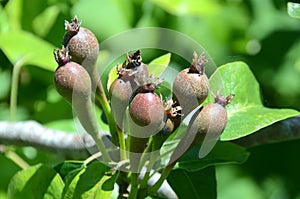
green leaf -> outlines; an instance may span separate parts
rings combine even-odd
[[[291,17],[300,19],[300,4],[298,3],[288,2],[287,6],[288,10],[288,13]]]
[[[109,198],[112,193],[112,190],[107,190],[107,187],[103,188],[102,187],[105,182],[112,177],[105,174],[110,171],[109,167],[106,166],[99,162],[92,162],[92,163],[87,166],[88,167],[81,169],[79,172],[78,169],[72,171],[77,171],[77,172],[69,174],[64,191],[63,192],[63,198],[67,199],[72,198],[83,198],[87,199],[100,198]]]
[[[63,180],[65,180],[65,179],[70,173],[71,172],[75,170],[80,170],[84,168],[84,166],[83,161],[66,161],[54,167],[55,170],[59,173]]]
[[[55,62],[52,51],[53,53],[54,46],[43,40],[28,32],[22,31],[15,31],[11,32],[7,32],[0,34],[0,47],[12,63],[16,63],[18,60],[23,59],[25,64],[29,64],[33,65],[52,71],[54,71],[58,63]]]
[[[102,189],[106,191],[110,191],[114,190],[114,186],[119,176],[119,171],[116,171],[113,175],[104,182],[102,186]]]
[[[153,74],[155,77],[159,77],[162,73],[168,66],[170,62],[171,57],[171,53],[167,53],[167,54],[161,56],[151,61],[148,65],[149,74]]]
[[[0,28],[0,33],[6,31],[8,31],[10,27],[10,22],[9,24],[8,16],[3,7],[1,5],[0,8],[0,25],[1,23]]]
[[[235,94],[233,101],[226,107],[228,114],[228,119],[226,128],[221,136],[221,140],[233,140],[250,134],[274,123],[299,114],[299,111],[288,109],[273,109],[264,107],[261,101],[260,90],[259,84],[248,66],[242,62],[232,62],[224,65],[218,68],[210,78],[211,91],[217,91],[219,87],[224,87],[224,91],[223,95]],[[209,96],[206,102],[214,102],[213,96]]]
[[[114,81],[114,80],[118,78],[119,75],[118,74],[117,68],[119,68],[123,65],[122,64],[118,64],[117,66],[112,68],[108,74],[107,88],[108,92],[111,85]]]
[[[35,18],[32,22],[33,28],[35,32],[39,35],[44,37],[45,36],[47,35],[55,23],[60,11],[58,6],[56,5],[48,7],[47,7],[42,13],[35,17]]]
[[[10,0],[12,1],[8,1],[7,5],[5,7],[5,11],[7,14],[9,22],[10,28],[15,29],[13,30],[19,29],[21,28],[22,14],[22,7],[23,0]]]
[[[203,158],[200,159],[198,155],[201,146],[198,146],[193,148],[185,154],[184,155],[179,161],[175,168],[184,169],[188,171],[196,171],[207,167],[213,165],[235,163],[239,164],[243,163],[247,160],[249,156],[249,152],[246,151],[245,148],[239,146],[235,144],[228,142],[218,142],[209,154]]]
[[[62,180],[58,174],[50,167],[40,164],[21,171],[17,173],[11,180],[9,184],[8,193],[8,198],[18,199],[22,199],[26,198],[28,199],[35,198],[56,199],[54,198],[60,199],[64,184]]]
[[[181,169],[172,170],[172,171],[168,177],[168,181],[171,186],[176,193],[179,199],[180,198],[186,198],[215,199],[217,198],[216,187],[216,183],[215,168],[213,167],[208,167],[208,168],[194,172],[189,172],[185,170]]]

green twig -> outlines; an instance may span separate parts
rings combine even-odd
[[[136,173],[132,173],[131,176],[131,187],[128,199],[135,199],[137,198],[138,190],[138,175],[140,174]]]
[[[110,106],[105,93],[101,80],[98,81],[97,89],[97,93],[99,96],[99,98],[98,98],[101,105],[108,121],[108,123],[110,131],[112,138],[113,143],[117,145],[118,144],[118,140],[119,134],[118,136],[117,126],[114,118],[112,114]]]
[[[139,169],[137,170],[141,171],[142,167],[145,165],[146,161],[146,160],[148,153],[152,151],[152,139],[151,136],[148,142],[147,146],[144,151],[141,157],[140,163],[139,165]]]
[[[170,173],[174,166],[175,166],[176,162],[173,162],[173,163],[169,165],[165,168],[161,174],[160,178],[158,180],[153,186],[148,188],[148,194],[151,194],[149,195],[156,193],[158,189],[159,189]]]
[[[11,150],[7,150],[5,153],[5,156],[19,166],[20,168],[25,169],[29,168],[31,166],[21,158],[18,154]]]
[[[120,157],[121,161],[124,160],[128,159],[127,158],[126,150],[126,146],[124,134],[124,131],[119,128],[117,128],[118,130],[118,135],[120,150]]]
[[[14,121],[16,119],[17,101],[18,85],[19,81],[20,71],[26,60],[26,57],[22,57],[15,63],[13,67],[12,78],[11,92],[10,99],[10,121]]]
[[[106,148],[100,135],[101,134],[97,134],[97,135],[92,136],[99,150],[102,154],[103,158],[104,161],[108,163],[111,162],[111,159]]]
[[[147,187],[148,179],[149,181],[150,176],[151,168],[152,170],[154,163],[155,165],[155,158],[153,152],[153,146],[151,142],[152,150],[150,153],[149,163],[147,167],[147,169],[143,178],[141,182],[141,186],[140,184],[141,189],[143,189]]]
[[[94,154],[86,159],[83,164],[86,166],[87,165],[94,160],[102,156],[102,153],[100,152],[98,152]]]

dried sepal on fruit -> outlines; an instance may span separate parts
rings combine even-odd
[[[146,64],[142,62],[142,59],[141,52],[142,51],[138,50],[132,54],[128,55],[130,54],[126,53],[126,56],[128,63],[126,66],[126,69],[129,69],[136,72],[135,75],[135,79],[140,85],[144,83],[147,79],[149,75],[148,69]]]
[[[153,136],[153,149],[155,150],[159,150],[165,141],[177,128],[180,125],[181,121],[182,114],[181,113],[182,108],[175,103],[172,98],[168,98],[163,101],[163,105],[165,110],[166,117],[164,125],[160,132]]]
[[[169,135],[180,125],[183,114],[181,113],[182,109],[183,108],[175,103],[172,98],[171,98],[169,99],[164,100],[163,104],[165,109],[165,112],[167,116],[167,119],[164,127],[161,132],[161,133],[165,135]]]

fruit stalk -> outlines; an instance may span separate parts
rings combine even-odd
[[[71,105],[79,120],[85,130],[92,136],[95,141],[97,146],[103,155],[103,159],[107,162],[111,160],[106,150],[103,142],[99,133],[97,121],[93,111],[93,104],[91,100],[91,82],[90,77],[86,70],[82,66],[77,63],[70,61],[70,57],[67,50],[63,46],[63,50],[55,49],[54,53],[55,59],[59,66],[58,67],[55,72],[54,79],[54,83],[55,87],[59,94],[65,98]]]

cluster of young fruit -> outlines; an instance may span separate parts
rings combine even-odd
[[[202,104],[207,97],[210,91],[209,81],[205,73],[205,66],[207,62],[204,52],[198,56],[194,51],[192,62],[189,68],[184,69],[178,73],[173,84],[173,96],[168,99],[162,99],[157,90],[162,79],[153,77],[148,71],[147,65],[142,62],[142,58],[140,50],[130,54],[126,54],[126,59],[121,67],[117,68],[118,77],[110,86],[109,93],[111,112],[115,121],[107,121],[114,122],[118,130],[129,134],[131,138],[129,150],[136,153],[142,153],[145,149],[150,136],[160,136],[160,139],[165,140],[168,136],[175,131],[187,115]],[[91,99],[92,91],[95,90],[100,91],[96,94],[102,95],[101,106],[105,107],[108,102],[103,89],[96,66],[99,51],[99,47],[97,39],[93,33],[85,28],[81,27],[81,22],[75,17],[71,23],[65,22],[66,33],[62,43],[62,49],[55,49],[54,54],[59,67],[55,70],[54,83],[57,90],[64,98],[72,104],[74,110],[83,126],[86,130],[94,139],[98,138],[98,129],[96,120],[91,113],[93,109],[93,103]],[[223,97],[218,93],[215,98],[215,102],[207,105],[195,112],[191,124],[197,125],[197,134],[202,135],[196,137],[203,137],[209,132],[220,136],[226,125],[227,117],[225,106],[232,100],[233,96]],[[160,141],[159,148],[164,141]],[[126,113],[128,107],[128,118]],[[100,148],[104,149],[101,143]]]
[[[158,91],[159,85],[163,80],[154,77],[148,73],[147,65],[143,63],[139,50],[131,55],[127,55],[127,63],[125,61],[121,67],[117,69],[119,77],[112,83],[109,91],[113,114],[117,122],[118,127],[123,129],[125,123],[129,126],[129,130],[131,137],[130,151],[136,153],[143,153],[149,137],[154,135],[154,140],[160,139],[156,145],[157,150],[166,138],[177,129],[185,117],[204,102],[208,95],[210,90],[209,81],[205,73],[205,65],[207,61],[203,52],[199,56],[194,51],[192,63],[189,68],[184,69],[178,73],[173,84],[173,97],[163,100]],[[215,102],[207,105],[195,112],[191,119],[190,124],[197,128],[197,134],[194,140],[189,146],[193,146],[203,140],[207,133],[214,134],[210,137],[219,137],[225,128],[227,121],[227,114],[225,106],[231,102],[233,95],[224,97],[218,92],[215,98]],[[128,107],[129,119],[125,121],[126,110]]]

